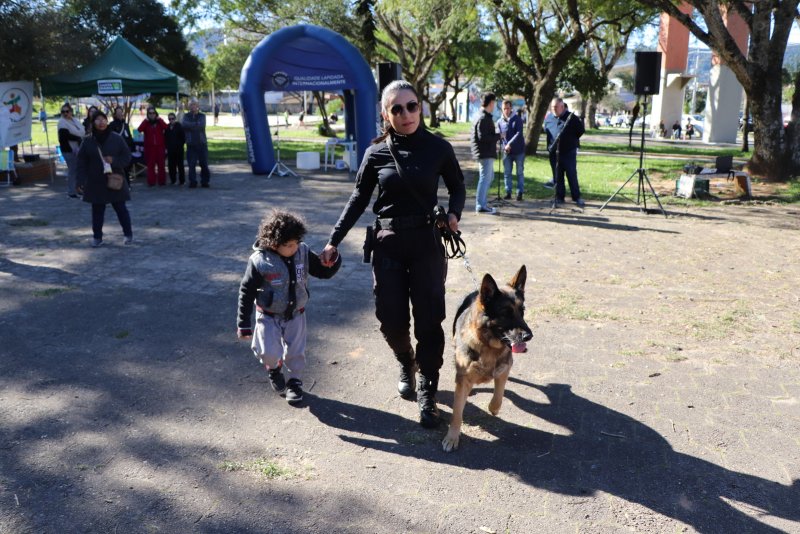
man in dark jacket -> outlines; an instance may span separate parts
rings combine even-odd
[[[503,150],[503,159],[504,177],[506,194],[505,199],[511,199],[512,191],[512,166],[516,166],[516,173],[517,181],[516,188],[518,201],[522,201],[524,185],[524,170],[525,148],[522,116],[513,112],[511,100],[504,100],[502,107],[502,117],[498,122]]]
[[[185,114],[182,121],[182,125],[186,140],[186,155],[189,168],[188,176],[189,180],[189,188],[197,188],[196,166],[199,163],[201,171],[200,176],[201,187],[209,188],[210,172],[208,165],[208,147],[206,133],[206,116],[199,111],[199,102],[196,100],[192,100],[189,105],[190,109],[190,113]]]
[[[487,195],[494,176],[493,166],[497,156],[496,147],[500,136],[496,130],[492,114],[496,105],[496,96],[492,93],[485,93],[482,98],[482,112],[472,126],[471,139],[471,149],[473,157],[479,161],[479,178],[476,195],[476,213],[484,213],[492,214],[496,211],[488,206]]]
[[[565,173],[569,185],[572,199],[581,208],[585,206],[581,196],[576,167],[579,144],[579,139],[583,134],[585,130],[582,119],[568,111],[565,104],[561,98],[555,98],[552,103],[552,110],[555,117],[557,130],[554,141],[547,146],[551,154],[555,154],[554,160],[556,167],[556,201],[562,204],[565,200]]]
[[[181,123],[177,121],[175,113],[168,113],[168,126],[165,132],[165,140],[167,152],[168,170],[171,184],[176,185],[176,173],[180,186],[185,183],[184,153],[185,135]]]

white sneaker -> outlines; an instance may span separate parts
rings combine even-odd
[[[123,243],[125,245],[132,245],[133,243],[133,238],[132,236],[130,237],[125,237]]]
[[[91,247],[94,248],[98,248],[102,246],[104,244],[103,243],[102,239],[93,239],[91,243]]]
[[[492,207],[485,207],[477,210],[476,209],[476,213],[481,214],[496,214],[496,209]]]

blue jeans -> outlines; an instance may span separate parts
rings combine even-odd
[[[495,158],[485,158],[479,160],[479,180],[477,185],[476,200],[476,211],[487,207],[487,196],[494,177],[494,173],[493,169]]]
[[[506,193],[510,194],[512,191],[512,178],[511,173],[512,169],[512,165],[516,165],[517,185],[516,193],[521,194],[524,188],[524,162],[525,156],[524,151],[516,155],[510,154],[505,154],[503,160],[505,187]]]
[[[76,162],[77,154],[74,152],[61,152],[67,166],[67,191],[69,195],[73,195],[77,194],[77,160]]]
[[[577,161],[577,147],[576,149],[565,151],[561,151],[560,156],[557,162],[556,183],[556,194],[557,200],[563,202],[565,198],[566,191],[564,178],[566,173],[566,178],[569,184],[571,196],[574,201],[580,200],[581,196],[580,188],[578,182],[576,165]]]
[[[199,160],[201,171],[201,184],[208,184],[210,180],[210,173],[208,165],[208,149],[207,145],[201,145],[197,146],[191,145],[186,145],[186,156],[189,169],[188,175],[189,183],[192,184],[197,184],[196,173],[196,166]]]

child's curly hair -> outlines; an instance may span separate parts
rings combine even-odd
[[[281,245],[293,240],[301,241],[306,233],[305,221],[299,216],[287,211],[275,209],[261,221],[258,231],[257,238],[257,247],[263,249],[270,249],[274,250]]]

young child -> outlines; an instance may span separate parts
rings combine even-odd
[[[305,365],[306,317],[304,313],[309,296],[308,289],[308,275],[324,279],[331,278],[341,266],[341,257],[330,267],[323,266],[319,258],[302,240],[306,232],[305,224],[301,218],[289,212],[275,210],[261,222],[255,244],[239,289],[237,326],[239,339],[252,339],[251,347],[256,357],[267,369],[272,389],[279,393],[286,391],[286,401],[294,404],[303,400],[302,375]],[[254,303],[256,308],[256,324],[254,333],[251,325],[251,317]],[[287,371],[288,383],[284,377],[282,371],[283,366]]]

